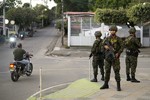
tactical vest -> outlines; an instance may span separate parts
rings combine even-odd
[[[117,53],[119,51],[120,47],[119,40],[120,38],[116,36],[115,38],[108,37],[106,41],[110,42],[112,47],[113,47],[114,51],[114,53]]]

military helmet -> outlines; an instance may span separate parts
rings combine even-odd
[[[18,43],[17,47],[20,48],[22,48],[22,44],[20,43]]]
[[[110,25],[109,31],[117,31],[118,30],[116,25],[112,25],[111,27]]]
[[[99,37],[103,36],[102,35],[101,31],[96,31],[95,34],[95,36]]]
[[[135,33],[136,31],[137,30],[133,27],[132,26],[129,30],[129,33]]]

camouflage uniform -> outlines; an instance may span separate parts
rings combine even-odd
[[[141,48],[141,43],[139,41],[135,36],[135,34],[136,30],[134,28],[130,28],[129,33],[131,34],[126,38],[125,42],[126,50],[126,60],[125,58],[126,65],[126,69],[127,81],[136,82],[141,82],[135,79],[135,75],[137,64],[137,59],[139,51],[140,50],[138,50],[140,46]],[[130,77],[130,69],[131,71],[132,80]]]
[[[101,80],[104,80],[104,67],[103,69],[104,63],[104,56],[103,52],[102,39],[100,39],[101,33],[99,37],[97,38],[100,38],[95,40],[91,49],[91,53],[93,57],[93,59],[92,63],[93,69],[94,79],[91,80],[91,82],[97,82],[98,68],[99,66],[102,77]],[[101,31],[96,31],[99,32]],[[95,35],[96,37],[96,34]]]
[[[116,58],[115,56],[114,60],[112,59],[108,59],[108,61],[106,57],[105,60],[106,58],[105,63],[105,71],[106,69],[105,81],[109,81],[110,78],[111,68],[112,65],[115,73],[115,77],[116,81],[120,81],[120,73],[119,75],[120,67],[120,62],[119,58]],[[123,44],[122,46],[123,43],[121,39],[121,37],[120,39],[117,35],[115,38],[112,38],[111,36],[107,38],[104,40],[104,44],[106,40],[107,41],[111,42],[112,45],[114,49],[114,54],[118,53],[121,54],[123,50]]]
[[[121,81],[120,76],[120,60],[119,58],[121,53],[122,53],[124,46],[123,47],[123,42],[121,38],[115,35],[116,36],[112,36],[112,35],[108,37],[104,40],[103,44],[104,42],[104,45],[108,45],[107,42],[111,43],[109,45],[109,49],[111,46],[113,50],[112,50],[109,52],[108,53],[106,49],[105,52],[105,63],[104,62],[105,68],[105,81],[104,85],[99,89],[105,89],[109,88],[108,83],[110,79],[111,67],[112,65],[113,67],[113,69],[115,74],[115,78],[117,82],[117,90],[120,91],[121,91],[120,84],[120,79]],[[117,27],[115,26],[113,26],[109,29],[112,29],[109,31],[116,31],[117,33]],[[111,60],[110,58],[108,59],[109,56],[106,56],[107,55],[109,55],[107,54],[111,52],[112,54],[110,55],[115,55],[113,56],[115,57],[111,56]],[[118,57],[115,56],[118,55]]]

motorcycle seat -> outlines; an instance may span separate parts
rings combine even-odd
[[[18,65],[25,66],[26,66],[23,62],[19,61],[14,62]]]

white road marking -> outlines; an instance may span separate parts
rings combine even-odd
[[[67,83],[66,83],[53,86],[43,89],[42,92],[46,91],[50,89],[55,88],[61,86],[67,85],[71,83],[71,82]],[[40,91],[39,91],[35,93],[28,98],[26,99],[29,100],[31,99],[28,99],[34,97],[40,93]]]

